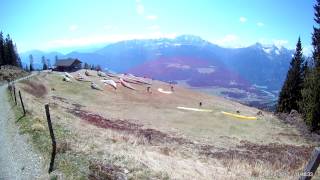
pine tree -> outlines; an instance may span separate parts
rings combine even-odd
[[[4,45],[4,60],[5,64],[16,66],[22,68],[21,60],[20,59],[17,52],[16,47],[13,43],[12,39],[11,39],[9,34],[8,34],[5,40]]]
[[[44,55],[43,57],[42,55],[42,58],[43,70],[47,70],[48,68],[47,62]]]
[[[90,69],[90,65],[88,63],[84,63],[84,69]]]
[[[26,63],[25,68],[24,70],[28,72],[29,72],[29,68],[27,64]]]
[[[9,44],[11,40],[9,35],[7,35],[6,39],[4,41],[4,64],[6,65],[10,65],[14,64],[12,62],[12,47],[11,49]]]
[[[4,55],[4,51],[5,51],[4,47],[4,43],[3,34],[4,33],[0,32],[0,66],[5,64]]]
[[[22,69],[23,68],[22,64],[21,59],[17,53],[17,51],[15,51],[17,59],[16,57],[16,63],[17,65],[16,66]]]
[[[16,63],[14,62],[15,60],[13,49],[14,49],[13,47],[13,43],[8,33],[6,40],[6,42],[7,54],[8,52],[7,57],[7,62],[9,65],[13,65]]]
[[[316,89],[315,84],[316,86],[316,75],[314,66],[307,69],[309,70],[308,71],[306,77],[304,81],[304,85],[302,91],[301,90],[302,98],[300,105],[300,108],[305,121],[307,125],[311,127],[312,130],[317,130],[319,127],[319,123],[315,116],[315,111],[317,100],[315,91]]]
[[[31,53],[29,56],[29,62],[30,66],[29,64],[29,69],[30,71],[34,71],[33,62],[33,56]]]
[[[51,68],[51,63],[50,59],[47,59],[46,64],[47,62],[47,69]]]
[[[293,109],[298,110],[298,104],[301,99],[301,92],[303,80],[302,73],[303,73],[302,68],[303,59],[301,41],[299,36],[299,38],[296,47],[296,51],[292,60],[290,64],[290,67],[288,71],[287,76],[281,91],[279,97],[277,108],[277,112],[283,112],[287,113],[291,111]]]
[[[302,80],[304,81],[305,80],[308,73],[309,65],[307,60],[305,60],[302,67],[302,71],[301,76],[302,74]]]
[[[318,68],[320,67],[320,26],[320,0],[317,0],[317,4],[314,7],[315,12],[314,16],[315,15],[314,19],[316,23],[316,27],[313,27],[314,32],[313,32],[312,36],[313,54],[313,59],[315,67]]]
[[[306,122],[311,128],[312,131],[319,130],[320,126],[320,69],[320,0],[317,1],[314,7],[315,12],[314,15],[315,15],[314,19],[317,25],[313,27],[312,41],[313,49],[313,57],[312,55],[313,65],[308,70],[304,82],[304,86],[302,90],[302,100],[300,106],[302,110],[302,113]]]
[[[58,60],[58,55],[56,55],[55,58],[54,66],[55,66]]]

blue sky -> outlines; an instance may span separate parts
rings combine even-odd
[[[313,19],[313,10],[314,0],[196,0],[73,0],[1,0],[0,23],[0,28],[5,34],[10,33],[17,45],[19,52],[35,49],[46,50],[51,50],[59,48],[76,47],[114,42],[122,40],[167,37],[171,38],[183,34],[190,34],[197,35],[208,41],[227,47],[243,47],[259,42],[266,44],[274,44],[290,48],[294,48],[298,37],[300,34],[305,50],[310,49],[312,28],[314,24]]]

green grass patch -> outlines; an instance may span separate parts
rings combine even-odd
[[[89,171],[88,166],[89,168],[89,161],[88,157],[81,154],[76,154],[69,151],[68,152],[61,154],[58,157],[57,155],[56,164],[57,168],[61,170],[67,178],[68,179],[87,179],[87,178]]]

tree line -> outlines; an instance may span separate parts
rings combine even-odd
[[[51,63],[50,59],[48,59],[44,56],[41,57],[42,68],[35,68],[34,65],[34,58],[32,54],[30,54],[29,57],[29,65],[26,64],[25,68],[24,66],[24,70],[28,71],[41,70],[39,69],[45,70],[49,70],[47,69],[53,68],[51,64]],[[102,69],[100,65],[96,65],[92,64],[84,63],[83,67],[81,68],[86,69],[101,71]],[[59,60],[57,55],[56,57],[55,55],[55,61],[54,65]]]
[[[84,63],[83,69],[88,69],[92,70],[101,71],[102,69],[100,65],[95,65],[93,64],[89,65],[88,63]]]
[[[287,74],[286,79],[280,92],[276,111],[279,112],[289,113],[292,109],[296,110],[303,115],[305,123],[310,127],[312,131],[316,131],[320,130],[320,0],[317,0],[314,6],[314,18],[315,24],[313,28],[312,39],[312,47],[313,45],[312,57],[309,61],[304,58],[302,51],[300,36],[296,45],[296,50],[294,55],[291,61],[289,69]]]
[[[50,59],[48,59],[44,56],[41,57],[42,68],[40,69],[45,70],[47,70],[51,68],[52,68]],[[24,69],[27,71],[30,71],[39,70],[39,67],[37,70],[34,66],[34,58],[32,54],[30,54],[29,57],[29,65],[26,65]],[[56,57],[56,61],[58,59],[57,55]]]
[[[21,60],[17,52],[16,46],[8,33],[5,39],[3,36],[3,32],[1,30],[0,35],[0,67],[3,65],[9,65],[16,66],[21,68],[22,66]]]

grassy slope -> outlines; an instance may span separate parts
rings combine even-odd
[[[127,176],[136,179],[151,176],[164,179],[168,177],[182,179],[206,179],[215,177],[224,179],[239,175],[246,177],[260,176],[265,172],[273,173],[274,164],[266,162],[251,164],[240,159],[230,159],[208,158],[201,155],[201,148],[197,150],[198,145],[179,144],[175,142],[159,143],[154,144],[146,142],[146,139],[127,132],[117,131],[96,127],[67,112],[65,108],[72,108],[76,104],[84,105],[81,109],[110,119],[124,119],[133,123],[142,124],[144,128],[152,128],[173,136],[182,137],[197,144],[205,144],[209,146],[216,146],[213,150],[237,148],[244,141],[260,145],[266,145],[272,143],[291,145],[315,145],[299,136],[299,132],[291,127],[282,123],[271,114],[264,112],[264,116],[259,117],[257,121],[236,119],[222,115],[221,111],[233,112],[238,111],[245,115],[255,116],[258,110],[254,108],[250,108],[221,98],[193,92],[179,87],[175,87],[175,92],[170,95],[162,94],[156,91],[157,88],[169,89],[169,85],[158,81],[153,81],[152,94],[146,92],[146,87],[134,85],[138,90],[134,91],[121,87],[116,91],[106,86],[104,91],[91,90],[89,82],[79,82],[75,81],[71,83],[63,82],[61,76],[56,74],[43,74],[35,78],[35,82],[40,82],[46,86],[49,92],[41,98],[36,98],[32,95],[24,92],[25,100],[32,116],[44,119],[43,105],[49,102],[55,127],[62,128],[65,136],[61,135],[58,139],[68,142],[72,149],[59,155],[57,168],[69,177],[87,175],[89,160],[98,160],[104,163],[114,164],[128,170]],[[189,112],[176,109],[177,106],[197,107],[200,101],[203,102],[203,108],[212,109],[213,113]],[[102,87],[98,77],[89,77]],[[53,96],[64,98],[64,100],[54,99]],[[85,159],[82,163],[76,164],[79,159]],[[27,85],[23,83],[18,85],[22,88]],[[69,171],[67,167],[74,167]],[[76,169],[86,169],[81,171]]]

